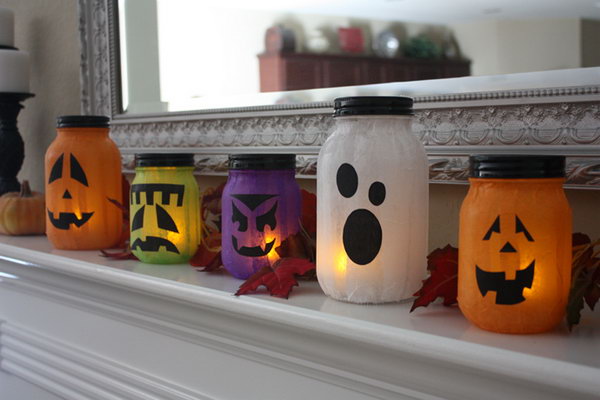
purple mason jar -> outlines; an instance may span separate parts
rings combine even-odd
[[[297,233],[300,228],[300,217],[301,199],[300,190],[295,178],[295,155],[287,154],[238,154],[229,156],[229,176],[222,197],[222,259],[224,267],[236,278],[246,279],[263,267],[271,264],[279,258],[275,250],[287,237]]]

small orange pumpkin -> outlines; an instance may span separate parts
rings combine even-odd
[[[20,192],[10,192],[0,196],[0,233],[7,235],[20,235],[45,234],[45,202],[43,194],[31,191],[28,181],[24,180],[22,184]]]

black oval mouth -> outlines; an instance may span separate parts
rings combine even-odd
[[[346,253],[351,260],[356,264],[361,265],[366,265],[373,261],[378,254],[382,244],[382,228],[377,218],[371,211],[364,209],[357,209],[350,214],[345,223],[343,231],[343,242]]]
[[[92,216],[94,212],[87,213],[83,213],[80,219],[73,213],[67,212],[63,212],[59,213],[59,217],[57,218],[54,217],[54,213],[47,209],[47,211],[50,221],[55,228],[63,230],[68,230],[72,224],[73,225],[80,227],[86,223]]]
[[[252,257],[257,257],[266,256],[272,249],[275,243],[275,238],[271,242],[267,242],[264,249],[259,246],[249,247],[243,246],[238,248],[238,241],[236,237],[232,235],[232,243],[234,248],[237,253],[243,256]]]

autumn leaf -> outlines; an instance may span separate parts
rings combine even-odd
[[[216,231],[209,231],[208,236],[204,238],[199,246],[197,251],[190,261],[190,265],[204,272],[213,272],[220,269],[222,265],[221,256],[221,233]]]
[[[290,236],[283,241],[280,246],[276,247],[275,250],[280,258],[304,258],[314,263],[316,255],[316,244],[314,239],[310,237],[302,228],[298,233]]]
[[[566,319],[569,330],[572,330],[573,326],[579,323],[581,318],[581,312],[584,308],[585,303],[592,311],[600,298],[600,251],[594,251],[595,247],[600,245],[600,240],[592,243],[590,238],[586,235],[576,232],[573,236],[573,259],[572,280],[566,312]]]
[[[190,261],[190,265],[203,272],[213,272],[218,270],[222,267],[221,252],[221,201],[222,193],[225,185],[224,183],[215,188],[209,188],[204,191],[200,197],[202,224],[202,229],[201,242],[195,254]]]
[[[200,199],[201,209],[201,216],[204,227],[216,229],[220,232],[221,228],[221,201],[222,193],[225,185],[224,183],[215,188],[207,188],[202,194]]]
[[[138,260],[138,258],[133,254],[129,248],[129,247],[126,248],[117,250],[113,252],[110,252],[106,250],[100,250],[102,256],[112,260]]]
[[[316,195],[307,191],[303,189],[301,191],[301,224],[304,229],[308,234],[310,236],[316,236]]]
[[[128,251],[130,235],[129,218],[129,199],[130,187],[129,183],[122,173],[122,197],[120,201],[115,199],[107,198],[108,201],[117,207],[122,211],[122,215],[123,219],[122,222],[121,235],[118,243],[114,246],[116,248],[124,249],[120,252]],[[114,258],[113,256],[108,258]]]
[[[287,299],[293,287],[298,285],[297,276],[301,276],[310,271],[315,269],[315,264],[304,258],[280,258],[272,267],[266,266],[254,274],[243,283],[235,294],[237,296],[248,294],[255,291],[261,286],[265,286],[269,295]]]
[[[419,307],[426,307],[440,296],[444,299],[443,304],[449,306],[457,303],[458,249],[448,245],[442,249],[438,248],[428,255],[427,260],[427,268],[430,272],[430,276],[423,282],[423,286],[413,295],[418,297],[414,300],[410,313]]]

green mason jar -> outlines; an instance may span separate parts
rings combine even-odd
[[[187,262],[195,253],[200,242],[201,223],[198,185],[193,175],[193,154],[140,154],[135,157],[136,167],[136,174],[131,187],[130,202],[130,218],[131,248],[134,255],[142,262],[157,264],[173,264]]]

